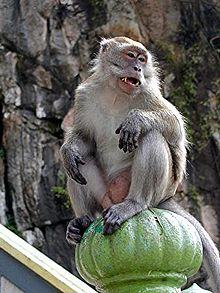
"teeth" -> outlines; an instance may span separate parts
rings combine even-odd
[[[127,79],[127,77],[124,77],[120,79],[122,80],[122,81],[126,83],[130,83]],[[138,86],[140,85],[140,81],[138,79],[137,82],[133,85]]]
[[[123,77],[125,78],[121,78],[122,81],[126,83],[127,83],[127,77]]]

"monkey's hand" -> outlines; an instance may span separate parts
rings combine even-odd
[[[130,199],[125,199],[122,203],[116,204],[107,209],[106,208],[103,212],[104,222],[104,235],[111,234],[119,228],[123,222],[124,222],[142,210],[143,210],[143,208],[139,203],[134,200]]]
[[[80,242],[81,239],[85,231],[90,225],[93,221],[93,219],[88,216],[81,216],[83,217],[76,218],[70,221],[67,227],[66,238],[69,244],[74,245]]]
[[[66,172],[69,177],[74,180],[78,183],[84,185],[88,184],[87,183],[86,179],[83,176],[79,171],[79,164],[80,164],[84,165],[85,163],[79,153],[70,149],[65,149],[63,152],[62,156],[63,160],[63,164]]]
[[[115,132],[116,134],[120,134],[119,143],[119,147],[121,150],[122,148],[124,152],[131,152],[138,147],[138,140],[143,128],[143,120],[138,110],[134,110],[129,112],[128,116],[126,118],[116,130]]]

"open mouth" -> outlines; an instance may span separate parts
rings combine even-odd
[[[124,77],[120,79],[122,80],[121,81],[125,82],[124,83],[138,87],[138,86],[142,84],[141,83],[138,79],[131,77]]]

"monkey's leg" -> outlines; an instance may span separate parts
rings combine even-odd
[[[103,197],[106,192],[106,185],[102,176],[101,171],[96,164],[95,160],[90,157],[85,159],[85,165],[79,167],[81,174],[85,177],[87,181],[87,185],[82,185],[68,178],[67,186],[71,201],[73,209],[77,218],[71,220],[69,224],[68,224],[66,236],[67,240],[70,244],[74,244],[79,243],[83,234],[88,226],[92,223],[95,216],[97,212],[101,212],[102,209],[100,203]]]
[[[204,259],[204,264],[209,276],[210,276],[211,285],[214,290],[214,293],[216,293],[220,292],[220,259],[219,252],[214,243],[209,235],[200,223],[190,214],[186,211],[171,198],[160,204],[158,207],[164,209],[174,212],[180,215],[188,220],[196,229],[200,236],[203,245]]]
[[[104,211],[104,217],[105,223],[104,232],[107,234],[111,234],[125,221],[144,209],[157,206],[166,196],[170,196],[174,194],[166,194],[171,180],[172,172],[171,157],[168,145],[163,136],[158,131],[152,131],[143,137],[134,155],[131,173],[131,184],[128,195],[123,202],[115,205]],[[175,188],[173,188],[172,193],[175,193]]]

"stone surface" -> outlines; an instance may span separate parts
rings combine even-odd
[[[32,230],[25,230],[22,234],[23,238],[30,244],[39,249],[42,249],[43,245],[45,241],[44,236],[42,232],[39,228],[38,229],[37,227]]]
[[[0,223],[4,225],[7,223],[7,218],[6,213],[7,209],[5,193],[5,186],[4,179],[5,171],[3,159],[1,158],[1,154],[0,156]],[[0,151],[2,150],[1,148]]]
[[[36,56],[42,53],[46,49],[47,27],[47,22],[39,13],[37,5],[37,1],[30,2],[25,0],[22,0],[18,2],[3,0],[0,5],[0,34],[3,38],[5,43],[19,51],[21,51],[25,54],[32,56]]]

